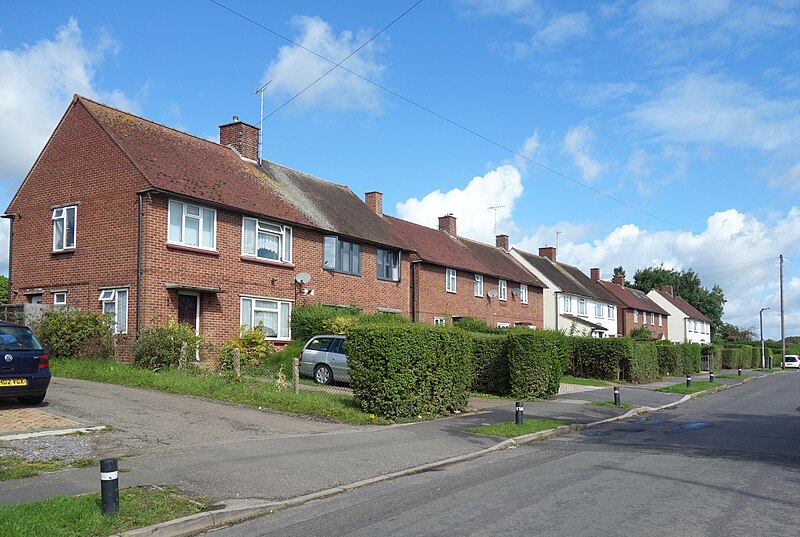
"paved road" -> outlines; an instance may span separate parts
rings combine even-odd
[[[278,535],[282,537],[317,535],[431,535],[444,536],[523,535],[604,536],[610,535],[661,536],[797,536],[800,525],[800,456],[796,455],[800,441],[800,374],[783,374],[762,379],[629,422],[618,423],[495,454],[440,470],[373,485],[353,492],[313,502],[213,533],[215,537]]]

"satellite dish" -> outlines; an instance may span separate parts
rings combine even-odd
[[[303,286],[311,280],[311,276],[310,274],[305,272],[301,272],[295,276],[295,281]]]
[[[489,290],[487,294],[489,298],[493,298],[497,297],[497,291],[493,290]]]
[[[521,293],[520,289],[516,288],[512,290],[512,294],[515,296],[519,296]]]

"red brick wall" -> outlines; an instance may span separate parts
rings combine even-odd
[[[528,285],[528,304],[521,304],[518,297],[513,295],[512,290],[519,287],[518,282],[508,281],[507,289],[508,301],[501,301],[498,297],[490,299],[486,296],[489,290],[498,290],[498,279],[484,275],[483,297],[474,297],[474,272],[457,271],[456,293],[447,293],[446,288],[446,268],[425,263],[416,263],[417,303],[417,318],[418,322],[433,323],[434,317],[444,317],[449,325],[453,316],[467,316],[485,320],[492,328],[498,323],[526,322],[543,328],[543,292],[541,288]]]
[[[647,325],[647,329],[658,339],[668,339],[668,317],[662,313],[662,326],[658,326],[658,313],[655,313],[655,322],[652,326],[650,320],[651,312],[640,310],[638,316],[638,322],[634,323],[633,309],[626,308],[618,310],[618,333],[622,335],[629,335],[634,329],[643,327],[643,323]]]

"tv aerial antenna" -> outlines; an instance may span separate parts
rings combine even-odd
[[[264,93],[266,89],[272,81],[270,80],[257,89],[254,93],[260,96],[260,114],[259,129],[258,152],[259,163],[263,157],[263,132],[264,110]]]
[[[488,207],[489,210],[493,210],[494,212],[494,234],[496,237],[497,233],[497,209],[506,207],[504,206],[506,205],[497,205],[499,206],[494,206]]]

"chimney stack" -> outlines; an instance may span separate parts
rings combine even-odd
[[[509,249],[509,236],[506,234],[500,234],[496,236],[496,246],[502,249],[507,252]]]
[[[439,230],[446,232],[453,237],[457,237],[456,228],[456,217],[449,213],[445,216],[439,217]]]
[[[233,120],[231,123],[220,125],[220,145],[233,147],[241,157],[255,161],[259,160],[258,159],[259,128],[240,121],[238,116],[233,116]]]
[[[590,278],[591,280],[596,282],[600,280],[600,269],[598,268],[591,268],[590,271]]]
[[[613,283],[622,286],[624,286],[624,276],[620,274],[621,275],[615,275],[613,278]]]
[[[539,247],[539,256],[547,258],[554,263],[556,262],[556,247]]]
[[[382,193],[377,191],[365,192],[365,204],[374,212],[378,215],[382,217]]]
[[[673,286],[669,285],[665,285],[661,287],[661,291],[668,294],[669,296],[674,297],[674,293]]]

